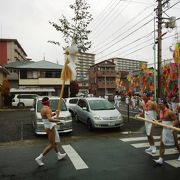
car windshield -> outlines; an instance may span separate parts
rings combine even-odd
[[[111,110],[115,109],[113,105],[112,106],[112,102],[111,104],[108,100],[89,100],[89,104],[91,109],[94,110]]]
[[[52,110],[52,112],[55,112],[57,110],[58,104],[59,99],[50,99],[50,106]],[[37,104],[37,111],[40,112],[42,107],[42,102],[40,99]],[[61,106],[61,111],[67,111],[67,108],[63,100]]]

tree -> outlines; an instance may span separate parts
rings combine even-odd
[[[92,15],[88,10],[90,7],[86,2],[85,0],[75,0],[75,3],[68,6],[73,10],[74,10],[74,16],[75,17],[71,18],[71,22],[63,15],[62,14],[62,18],[59,19],[59,24],[51,21],[49,22],[56,30],[61,32],[63,35],[64,40],[65,42],[65,46],[62,48],[65,49],[72,44],[73,41],[77,46],[80,52],[82,51],[84,52],[88,50],[91,46],[91,41],[88,40],[88,34],[92,31],[88,30],[88,26],[92,20]],[[60,43],[56,41],[48,41],[57,45],[60,45]]]
[[[78,95],[79,90],[79,86],[77,82],[78,81],[71,81],[70,86],[70,97],[75,97],[76,95],[77,93]]]
[[[1,94],[2,96],[9,95],[10,88],[9,87],[9,83],[7,79],[3,80],[3,82],[1,88]]]
[[[1,93],[2,98],[3,96],[4,105],[10,105],[11,103],[11,98],[9,94],[10,90],[9,85],[9,83],[7,79],[3,80],[3,81],[2,85],[0,89]]]

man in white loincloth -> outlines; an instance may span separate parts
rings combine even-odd
[[[48,139],[49,143],[45,148],[43,151],[35,160],[39,166],[43,166],[45,164],[42,162],[42,158],[51,150],[54,149],[57,155],[57,159],[60,160],[66,156],[66,153],[61,154],[59,151],[57,144],[58,142],[59,144],[60,140],[58,132],[56,127],[57,125],[55,124],[60,122],[60,120],[56,119],[55,120],[52,116],[52,111],[50,107],[49,106],[49,99],[48,97],[44,97],[42,100],[43,108],[42,106],[41,112],[42,120],[44,124],[45,129],[48,136]]]
[[[163,164],[163,156],[165,152],[165,146],[174,145],[175,145],[180,154],[180,146],[178,144],[177,136],[177,132],[176,132],[169,128],[163,127],[162,134],[161,134],[160,151],[160,155],[159,159],[155,160],[155,162],[159,164]],[[177,119],[176,113],[169,109],[168,109],[167,105],[167,101],[163,98],[161,98],[158,103],[159,105],[158,104],[160,111],[160,120],[161,120],[163,124],[170,126],[175,126],[179,123]],[[179,154],[179,158],[176,160],[180,161],[180,156]]]
[[[139,115],[143,117],[144,117],[144,118],[149,120],[153,120],[157,119],[157,106],[156,102],[155,102],[150,99],[150,95],[149,93],[145,93],[142,95],[143,103],[143,112]],[[146,149],[145,148],[145,152],[156,153],[156,147],[154,141],[153,134],[152,136],[153,132],[154,126],[152,123],[146,122],[145,123],[145,129],[148,140],[150,147]]]

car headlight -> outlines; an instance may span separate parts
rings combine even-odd
[[[118,116],[118,119],[122,119],[122,115],[120,113]]]
[[[94,116],[94,119],[97,120],[101,120],[103,119],[99,116]]]

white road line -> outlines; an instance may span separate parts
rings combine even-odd
[[[62,147],[69,157],[74,166],[77,170],[89,168],[88,167],[86,164],[78,154],[73,148],[71,145],[63,145]]]
[[[180,167],[180,161],[176,160],[178,159],[174,159],[172,160],[166,160],[165,162],[170,165],[176,168]]]
[[[140,148],[149,147],[149,143],[134,143],[136,144],[132,144],[130,145],[136,148]],[[157,146],[160,146],[160,142],[155,142],[156,147]],[[179,140],[178,143],[180,142]]]
[[[142,141],[147,140],[147,137],[145,136],[141,136],[143,137],[136,137],[124,138],[118,139],[124,142],[137,141]],[[160,136],[153,136],[155,140],[159,140],[160,138]],[[180,134],[178,134],[178,137],[180,137]]]
[[[177,150],[174,148],[167,148],[169,149],[165,149],[165,154],[163,155],[170,155],[175,154],[179,154],[178,150]],[[145,153],[149,154],[154,157],[157,156],[161,155],[159,154],[159,150],[156,150],[158,151],[154,154],[147,152]],[[178,158],[178,157],[177,156],[177,158]]]
[[[147,140],[147,137],[133,137],[129,138],[121,138],[120,140],[124,142],[136,141],[140,141]],[[160,139],[160,136],[153,136],[155,140],[156,139]]]

